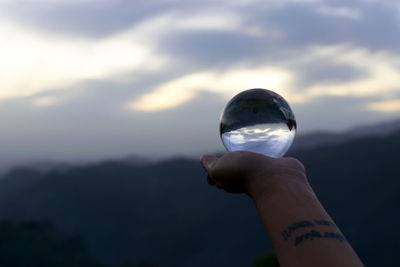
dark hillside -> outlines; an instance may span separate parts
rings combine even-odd
[[[173,159],[167,161],[142,165],[116,161],[87,166],[44,172],[25,169],[14,170],[0,181],[0,219],[37,220],[51,220],[64,233],[83,236],[93,256],[102,262],[116,266],[125,263],[137,264],[141,262],[158,266],[248,266],[256,256],[271,249],[253,204],[246,196],[226,194],[206,185],[202,168],[197,161],[182,159]],[[339,144],[333,144],[295,151],[291,154],[300,159],[306,166],[311,184],[324,205],[361,257],[367,266],[397,266],[396,254],[400,248],[400,218],[398,214],[400,203],[400,156],[400,132],[384,137],[362,137]]]

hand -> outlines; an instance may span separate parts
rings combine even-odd
[[[256,153],[244,151],[234,151],[226,154],[220,158],[210,155],[205,155],[201,157],[201,162],[207,173],[207,181],[211,186],[216,185],[216,187],[231,193],[245,193],[254,199],[259,196],[274,193],[282,189],[288,184],[298,186],[308,186],[304,166],[297,160],[293,158],[272,158]]]

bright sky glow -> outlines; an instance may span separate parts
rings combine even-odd
[[[42,107],[46,107],[55,105],[60,101],[57,98],[49,96],[50,97],[42,96],[44,97],[39,97],[35,98],[32,100],[32,104],[33,106]]]
[[[400,100],[386,100],[388,101],[384,101],[372,103],[368,105],[368,107],[369,109],[381,112],[396,113],[400,112]]]
[[[198,91],[206,91],[220,94],[226,99],[236,94],[246,88],[260,88],[264,87],[279,88],[283,89],[278,91],[283,95],[288,95],[290,99],[290,93],[284,88],[292,88],[291,82],[292,78],[292,74],[284,70],[266,67],[268,68],[250,69],[238,69],[222,73],[208,72],[203,72],[186,75],[180,78],[173,80],[161,85],[154,90],[140,97],[129,104],[127,107],[133,110],[148,112],[161,110],[174,107],[192,99]]]
[[[246,88],[267,88],[274,89],[279,93],[284,96],[292,103],[302,103],[323,96],[348,96],[367,97],[384,94],[390,95],[400,91],[400,56],[382,52],[374,53],[363,48],[359,48],[346,45],[336,45],[334,46],[322,46],[310,47],[306,57],[293,58],[286,65],[300,65],[306,62],[317,62],[325,60],[332,63],[341,63],[366,74],[362,76],[345,82],[335,82],[318,84],[305,88],[300,91],[296,85],[296,72],[290,69],[269,67],[252,68],[231,70],[223,73],[211,72],[202,72],[187,75],[162,84],[149,93],[143,95],[129,104],[128,109],[147,112],[152,111],[158,111],[174,107],[194,98],[199,91],[207,91],[220,94],[227,99]],[[381,110],[374,107],[375,112]]]
[[[35,32],[28,28],[5,21],[0,21],[0,59],[0,99],[30,96],[45,91],[65,88],[76,82],[86,79],[104,78],[111,77],[121,72],[142,69],[152,70],[162,67],[166,59],[158,55],[152,50],[152,44],[139,41],[135,28],[100,40],[94,40],[79,38],[69,38],[57,35],[53,36],[39,32]]]

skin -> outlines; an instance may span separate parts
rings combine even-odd
[[[301,162],[293,158],[271,158],[260,154],[243,151],[229,152],[220,158],[210,155],[201,156],[201,163],[206,171],[208,184],[231,193],[245,193],[254,201],[263,224],[266,230],[281,266],[300,267],[320,266],[329,267],[364,266],[337,226],[336,226],[319,201],[308,182],[305,169]],[[308,222],[306,226],[298,222]]]

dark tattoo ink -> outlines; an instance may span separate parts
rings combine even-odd
[[[322,235],[320,232],[313,230],[311,230],[311,231],[299,236],[295,238],[294,246],[297,246],[303,242],[307,240],[319,239],[326,238],[332,238],[337,239],[341,242],[345,241],[345,238],[341,235],[337,233],[331,232],[326,232]]]
[[[286,240],[287,240],[296,229],[303,228],[312,227],[316,225],[313,222],[309,221],[301,221],[296,223],[295,223],[291,225],[281,233],[285,241]]]
[[[326,220],[320,220],[314,219],[316,220],[303,221],[297,222],[287,227],[281,234],[284,240],[288,240],[296,230],[303,228],[311,228],[311,230],[307,232],[296,237],[294,241],[294,246],[297,246],[307,240],[321,239],[324,238],[336,239],[342,242],[346,241],[345,237],[340,234],[333,232],[320,232],[315,230],[315,226],[332,227],[337,227],[333,222]]]
[[[303,241],[308,240],[313,240],[315,238],[322,238],[322,236],[320,232],[314,230],[310,230],[312,231],[306,233],[306,234],[301,235],[295,238],[295,241],[294,246],[296,246],[303,242]]]
[[[317,225],[334,226],[336,226],[334,223],[326,220],[314,220],[314,223]]]

